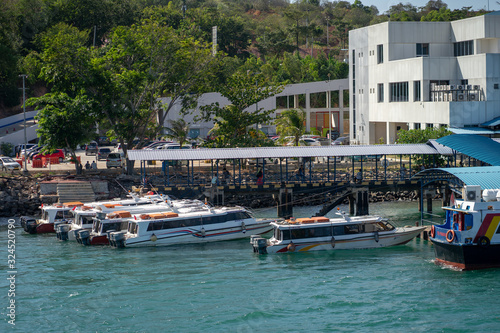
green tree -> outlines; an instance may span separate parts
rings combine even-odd
[[[81,166],[77,163],[76,150],[78,145],[90,141],[95,135],[94,129],[95,119],[92,113],[91,101],[88,100],[85,95],[80,95],[75,97],[71,97],[64,93],[50,93],[41,97],[28,100],[27,104],[36,106],[40,108],[36,118],[38,120],[39,128],[37,133],[40,138],[40,144],[46,145],[45,151],[53,151],[59,148],[65,148],[71,155],[72,161],[75,161],[75,168],[78,175],[81,171]]]
[[[426,143],[432,139],[436,139],[453,134],[444,127],[434,128],[430,128],[422,129],[402,130],[398,131],[398,137],[395,143],[402,144],[411,144]],[[439,156],[441,157],[436,158],[435,156],[421,155],[416,155],[411,157],[416,165],[431,165],[435,163],[439,166],[446,164],[446,158]]]
[[[277,133],[279,133],[280,137],[280,142],[285,143],[285,137],[289,136],[293,136],[294,145],[299,147],[299,141],[301,136],[304,135],[306,128],[306,114],[303,110],[297,109],[290,109],[282,112],[279,117],[276,118],[274,122],[276,126]]]
[[[220,87],[219,92],[230,101],[229,105],[222,107],[217,103],[201,107],[201,114],[195,119],[198,121],[215,121],[215,126],[211,133],[215,138],[207,144],[213,147],[235,147],[265,146],[273,144],[259,131],[249,129],[253,126],[256,127],[260,124],[270,123],[274,110],[267,110],[258,107],[258,102],[270,97],[282,91],[283,86],[274,84],[261,73],[242,72],[240,71],[232,75],[224,85]]]
[[[189,123],[188,123],[182,118],[174,120],[169,120],[170,127],[169,125],[168,129],[168,133],[165,136],[179,143],[180,147],[182,148],[182,147],[188,140]]]
[[[19,58],[20,38],[16,33],[16,9],[11,2],[2,1],[0,4],[0,84],[0,106],[4,105],[8,107],[11,107],[19,104],[20,91],[17,88],[16,84],[18,79],[17,72],[17,63]]]
[[[92,130],[96,121],[94,104],[87,96],[85,90],[93,79],[91,64],[92,53],[84,46],[88,37],[86,32],[82,32],[75,28],[61,23],[38,35],[35,41],[42,51],[38,53],[34,52],[25,59],[24,65],[31,80],[41,80],[51,86],[52,92],[40,97],[29,99],[27,104],[41,108],[37,116],[39,127],[37,134],[40,138],[41,143],[47,145],[47,150],[53,150],[59,148],[66,148],[76,162],[75,152],[77,145],[86,143],[93,137]],[[78,166],[75,162],[75,169],[79,172]]]
[[[427,127],[429,128],[422,129],[402,130],[398,131],[398,137],[396,141],[399,144],[408,144],[427,143],[428,140],[433,139],[437,139],[451,134],[453,133],[449,131],[444,127],[435,128]]]
[[[131,27],[118,27],[110,36],[110,43],[101,50],[103,55],[94,62],[98,65],[96,71],[101,73],[99,84],[93,87],[92,93],[99,102],[100,108],[112,135],[118,138],[124,149],[125,156],[129,148],[124,143],[130,143],[137,137],[141,146],[145,137],[156,137],[162,128],[168,113],[175,104],[180,102],[185,108],[194,107],[199,94],[206,91],[212,81],[213,73],[219,64],[220,56],[212,56],[210,46],[191,38],[184,38],[178,35],[174,29],[150,19],[145,20]],[[159,102],[161,96],[167,96],[166,102]],[[132,169],[130,164],[128,170]]]

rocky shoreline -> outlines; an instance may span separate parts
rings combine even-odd
[[[89,181],[96,178],[95,176],[91,177],[59,176],[48,176],[14,175],[10,177],[0,177],[0,217],[10,217],[27,215],[32,216],[38,216],[40,213],[40,205],[43,203],[51,203],[51,200],[44,198],[40,193],[40,183],[56,179]],[[258,208],[267,208],[276,206],[276,202],[271,193],[265,194],[260,193],[258,194],[226,194],[224,205],[239,205],[253,209]],[[99,181],[107,181],[109,193],[107,193],[107,197],[100,197],[99,199],[125,198],[127,194],[119,184],[128,189],[140,185],[140,180],[139,176],[113,175],[115,176],[98,176]],[[404,191],[371,192],[369,199],[370,203],[394,201],[416,201],[419,199],[417,191]],[[294,194],[294,205],[299,206],[323,205],[328,199],[328,195],[324,195],[300,193]],[[347,198],[344,203],[348,203]]]

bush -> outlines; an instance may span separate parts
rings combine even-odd
[[[0,145],[0,149],[3,155],[7,156],[12,157],[15,155],[14,152],[14,146],[12,143],[6,142],[2,142]]]

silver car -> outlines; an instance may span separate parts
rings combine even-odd
[[[122,167],[122,153],[109,153],[107,156],[106,163],[106,167],[109,168],[113,167],[117,168],[118,167]]]
[[[10,157],[0,157],[0,169],[3,171],[21,170],[21,165],[16,161]]]

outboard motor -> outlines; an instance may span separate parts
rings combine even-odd
[[[257,238],[253,238],[253,244],[254,252],[256,253],[263,254],[267,254],[267,239],[259,237],[255,237]]]
[[[77,234],[79,230],[80,230],[82,229],[77,229],[75,230],[69,230],[68,233],[68,240],[77,240]]]
[[[80,230],[77,234],[77,242],[83,245],[90,245],[90,231],[86,230]]]
[[[113,232],[109,234],[109,239],[110,245],[117,248],[121,248],[125,247],[125,232],[121,231],[122,232]]]
[[[67,241],[68,239],[68,234],[70,226],[67,224],[60,224],[56,226],[56,235],[59,240],[63,241]]]
[[[24,226],[24,230],[30,234],[35,234],[37,233],[36,228],[37,230],[37,224],[36,220],[32,219],[28,219],[30,220],[26,220]]]

